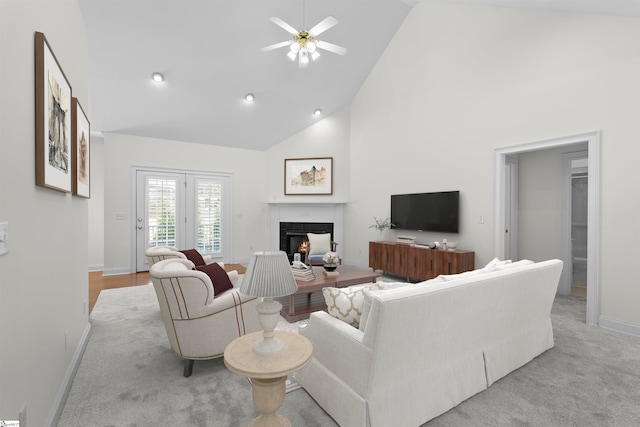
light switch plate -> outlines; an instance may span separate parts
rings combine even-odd
[[[8,222],[0,222],[0,256],[8,253],[9,251],[8,232],[9,227]]]

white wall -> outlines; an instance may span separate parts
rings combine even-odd
[[[88,267],[90,271],[102,271],[104,268],[104,137],[93,134],[90,139],[90,160],[91,176],[90,191],[91,195],[88,206],[89,234]]]
[[[89,331],[86,304],[88,297],[87,258],[88,225],[87,218],[88,200],[35,186],[34,53],[34,32],[39,31],[45,34],[73,89],[73,94],[83,106],[88,106],[88,44],[77,0],[55,1],[1,0],[0,8],[0,221],[8,221],[10,228],[10,253],[0,258],[0,419],[18,420],[19,413],[26,405],[28,426],[46,426],[54,420],[56,407],[63,395],[65,381],[71,379],[71,367],[84,334]]]
[[[367,265],[367,241],[377,239],[376,232],[367,228],[374,216],[388,216],[390,193],[460,189],[462,200],[461,232],[457,237],[459,248],[476,250],[476,265],[483,265],[493,257],[493,196],[494,150],[503,147],[602,130],[601,217],[601,316],[634,325],[640,334],[640,290],[634,265],[640,254],[640,247],[628,246],[622,251],[618,242],[621,236],[640,236],[640,224],[635,217],[640,209],[640,194],[625,175],[634,170],[640,157],[640,55],[640,19],[517,9],[419,3],[413,8],[351,105],[351,188],[345,227],[354,263]],[[416,233],[420,240],[430,241],[452,236]],[[479,215],[485,215],[485,224],[478,224]]]
[[[351,174],[350,168],[349,143],[350,116],[348,106],[325,118],[280,143],[266,152],[266,170],[267,174],[266,197],[266,203],[346,203],[349,199],[349,182]],[[314,195],[310,196],[298,195],[284,195],[284,160],[290,158],[312,158],[316,157],[333,157],[334,177],[333,195]]]
[[[268,211],[264,202],[265,180],[265,152],[235,149],[231,148],[132,136],[113,133],[104,133],[104,168],[105,204],[104,221],[105,265],[104,274],[121,274],[136,270],[131,264],[131,241],[135,227],[132,223],[131,213],[132,211],[131,200],[133,188],[131,171],[133,166],[140,166],[229,173],[233,174],[233,259],[224,261],[229,262],[248,261],[252,248],[266,247],[268,243]],[[114,220],[117,212],[127,213],[126,221]]]

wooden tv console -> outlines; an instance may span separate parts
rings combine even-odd
[[[423,246],[415,246],[393,242],[382,242],[369,242],[369,267],[377,270],[419,281],[430,279],[442,274],[455,274],[474,269],[475,252],[463,250],[447,251],[433,249]]]

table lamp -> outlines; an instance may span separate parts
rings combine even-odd
[[[296,292],[298,288],[287,255],[284,251],[263,251],[253,253],[245,273],[240,289],[241,293],[251,296],[262,297],[262,301],[256,306],[260,323],[264,332],[262,339],[254,343],[253,348],[254,353],[261,356],[272,356],[281,352],[284,348],[284,343],[275,337],[274,330],[278,322],[282,305],[273,298],[286,296]]]

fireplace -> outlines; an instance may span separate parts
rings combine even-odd
[[[304,262],[305,251],[307,242],[307,233],[319,233],[317,234],[327,233],[331,234],[331,238],[333,241],[333,233],[334,223],[292,222],[280,222],[280,250],[285,251],[292,262],[293,256],[296,252],[301,253],[301,260]]]
[[[344,204],[340,203],[272,203],[270,207],[269,233],[270,237],[269,246],[271,250],[284,250],[292,260],[293,253],[300,252],[302,257],[302,251],[299,251],[299,244],[296,240],[302,237],[306,241],[307,232],[322,233],[330,233],[333,240],[339,243],[337,250],[343,260],[345,256],[340,253],[345,250],[347,245],[344,239],[344,221],[343,216]],[[290,236],[287,243],[287,228]]]

